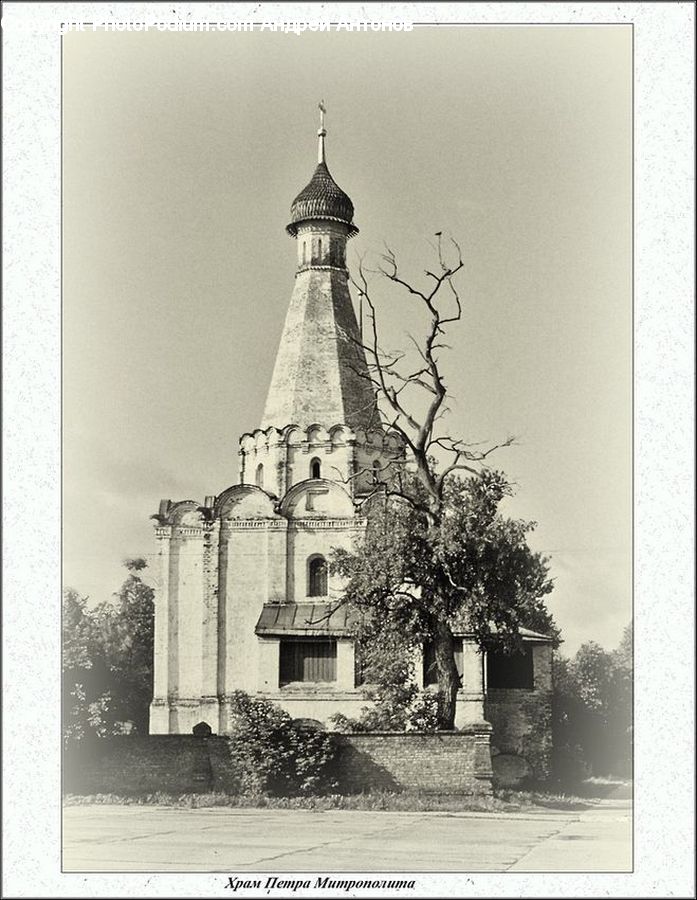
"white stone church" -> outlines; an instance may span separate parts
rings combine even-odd
[[[194,725],[205,721],[216,734],[229,731],[227,696],[238,689],[273,700],[295,717],[324,723],[336,711],[355,717],[366,703],[359,681],[346,609],[326,615],[341,594],[341,586],[328,571],[327,563],[332,547],[350,547],[366,525],[359,512],[360,500],[373,489],[372,468],[405,459],[399,437],[383,430],[369,381],[349,288],[346,261],[347,241],[357,232],[352,201],[333,179],[325,161],[325,129],[318,131],[318,164],[308,185],[294,198],[287,233],[295,240],[297,261],[295,281],[260,427],[239,439],[239,482],[201,502],[162,500],[155,529],[160,551],[156,590],[154,692],[150,720],[151,733],[190,733]],[[457,659],[462,679],[456,724],[482,720],[496,695],[510,706],[512,690],[528,695],[549,689],[550,651],[547,637],[525,631],[526,653],[514,663],[488,664],[468,635],[459,636]],[[426,686],[436,680],[427,649],[418,673]]]

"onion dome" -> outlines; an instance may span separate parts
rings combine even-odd
[[[354,206],[348,195],[336,184],[326,165],[324,140],[326,135],[324,124],[324,106],[320,103],[321,117],[321,125],[318,131],[318,164],[311,180],[294,200],[291,206],[291,222],[286,228],[288,234],[294,237],[297,235],[297,226],[303,221],[315,219],[337,221],[347,225],[349,237],[358,233],[358,229],[353,223]]]

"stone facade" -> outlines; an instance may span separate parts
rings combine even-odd
[[[219,734],[228,730],[227,696],[239,689],[281,702],[294,716],[324,721],[335,712],[357,716],[364,701],[355,683],[353,644],[347,635],[322,626],[322,613],[291,635],[285,627],[259,629],[265,608],[272,606],[307,610],[309,600],[328,608],[340,596],[342,585],[326,571],[332,548],[351,548],[366,527],[356,503],[373,489],[375,468],[404,462],[404,450],[398,437],[385,431],[380,422],[348,286],[345,243],[356,231],[351,200],[334,182],[324,160],[323,139],[320,134],[321,158],[312,180],[292,204],[289,232],[297,241],[297,267],[294,286],[260,428],[241,437],[239,449],[239,483],[202,502],[163,500],[157,516],[158,564],[156,603],[154,697],[151,709],[151,733],[188,733],[197,722],[205,721]],[[283,666],[299,669],[283,681]]]
[[[341,595],[342,583],[328,572],[327,562],[334,547],[350,549],[365,530],[359,502],[373,490],[376,469],[407,464],[401,438],[382,427],[349,291],[345,243],[356,231],[351,200],[334,182],[324,160],[324,135],[320,132],[320,161],[310,182],[293,203],[288,231],[297,243],[297,267],[294,286],[260,427],[241,436],[239,444],[239,482],[201,501],[162,501],[155,519],[158,548],[156,575],[154,688],[149,730],[156,735],[189,734],[196,723],[206,722],[217,735],[229,731],[229,696],[240,689],[281,704],[292,716],[326,723],[335,712],[356,718],[367,701],[355,679],[354,651],[349,629],[324,614]],[[462,688],[458,697],[456,724],[461,729],[479,728],[481,750],[486,692],[483,657],[467,634],[462,636]],[[499,733],[500,753],[526,752],[536,741],[528,735],[515,694],[486,701]],[[544,636],[526,636],[528,641],[545,642]]]

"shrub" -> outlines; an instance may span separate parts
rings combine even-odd
[[[414,699],[407,712],[406,731],[432,732],[438,731],[438,693],[431,691],[421,691]]]
[[[334,789],[336,785],[332,773],[337,747],[331,735],[296,723],[281,707],[266,700],[254,698],[239,690],[231,695],[231,733],[227,741],[236,774],[239,792],[251,795],[290,795],[318,793]]]
[[[381,690],[380,693],[367,691],[367,697],[375,702],[372,707],[363,707],[358,718],[354,719],[339,713],[332,715],[329,720],[335,730],[345,733],[358,733],[382,731],[435,732],[438,728],[438,697],[435,692],[415,690],[397,702],[390,691]]]

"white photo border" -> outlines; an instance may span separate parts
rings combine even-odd
[[[694,896],[694,580],[693,506],[694,486],[694,203],[694,6],[687,3],[526,3],[358,4],[144,3],[102,4],[25,2],[3,4],[4,207],[3,260],[4,288],[3,370],[4,456],[3,749],[4,897],[198,897],[224,890],[223,874],[62,874],[61,866],[60,748],[61,334],[61,20],[94,21],[115,12],[121,22],[149,15],[263,21],[410,21],[424,24],[623,24],[634,29],[635,138],[634,457],[635,476],[634,589],[636,730],[634,872],[630,874],[418,874],[416,897]],[[25,26],[50,18],[56,29],[42,33]],[[322,896],[346,896],[345,892],[325,891]]]

